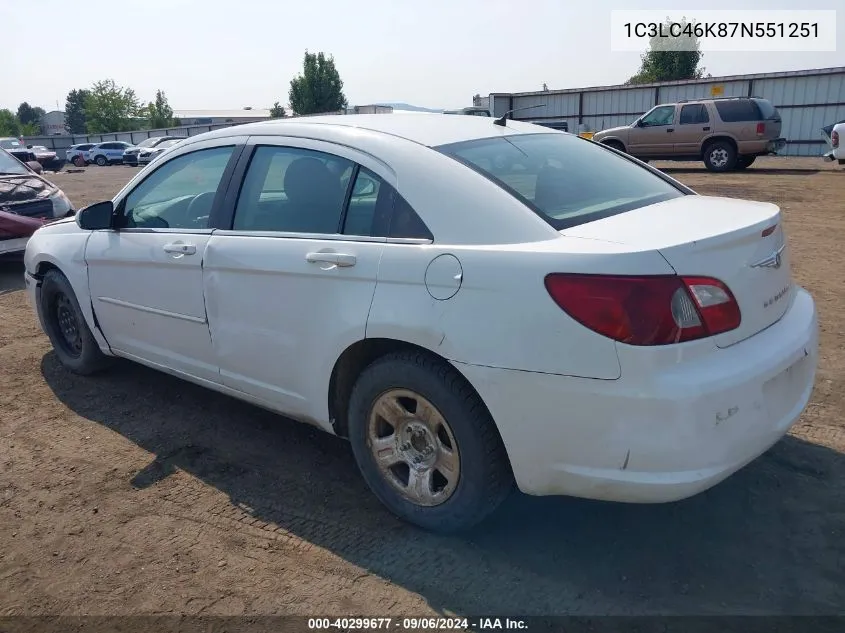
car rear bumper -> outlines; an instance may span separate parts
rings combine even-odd
[[[786,138],[778,138],[768,142],[766,148],[767,152],[772,153],[776,153],[782,150],[786,147]]]
[[[598,380],[484,367],[455,363],[487,403],[505,444],[519,489],[534,495],[564,495],[633,503],[669,502],[689,497],[712,487],[765,452],[782,437],[797,420],[809,401],[815,378],[818,354],[818,325],[814,301],[806,291],[797,287],[790,309],[775,325],[737,344],[687,361],[679,350],[676,363],[653,373],[642,367],[624,366],[619,380]]]

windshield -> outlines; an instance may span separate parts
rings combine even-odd
[[[14,149],[22,147],[21,143],[19,141],[12,139],[4,139],[0,141],[0,148],[9,149]]]
[[[137,144],[137,147],[143,147],[141,148],[151,147],[155,145],[159,138],[160,137],[151,137]]]
[[[29,175],[31,172],[16,158],[5,151],[0,150],[0,174]]]
[[[163,141],[156,146],[156,149],[164,149],[172,146],[178,143],[181,139],[169,139]]]
[[[531,208],[558,230],[564,229],[684,195],[683,191],[646,168],[599,145],[572,135],[556,134],[528,134],[477,140],[441,146],[436,149],[467,165],[490,179]]]

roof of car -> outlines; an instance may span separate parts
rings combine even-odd
[[[438,113],[394,113],[379,114],[323,115],[282,119],[240,125],[220,130],[218,135],[210,132],[209,136],[254,135],[303,135],[319,126],[327,126],[347,128],[357,128],[399,137],[427,146],[435,146],[464,141],[522,133],[549,133],[550,129],[511,120],[507,121],[505,126],[495,125],[493,117],[463,116],[449,116]]]

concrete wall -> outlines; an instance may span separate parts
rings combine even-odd
[[[612,127],[629,124],[656,104],[714,96],[755,96],[769,99],[779,110],[783,121],[782,136],[788,140],[783,154],[801,156],[819,156],[828,150],[819,130],[825,125],[845,119],[845,67],[835,68],[714,78],[633,86],[613,86],[530,93],[491,93],[490,99],[494,116],[500,116],[509,110],[541,105],[532,109],[514,112],[512,117],[517,120],[567,120],[570,132],[594,132]]]

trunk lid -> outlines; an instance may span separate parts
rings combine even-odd
[[[737,329],[713,337],[717,346],[727,347],[750,337],[778,321],[786,311],[792,295],[790,259],[784,236],[780,209],[773,204],[707,196],[688,195],[561,231],[561,235],[617,242],[642,251],[657,250],[679,275],[704,276],[713,277],[725,283],[735,296],[741,310],[741,324]]]

